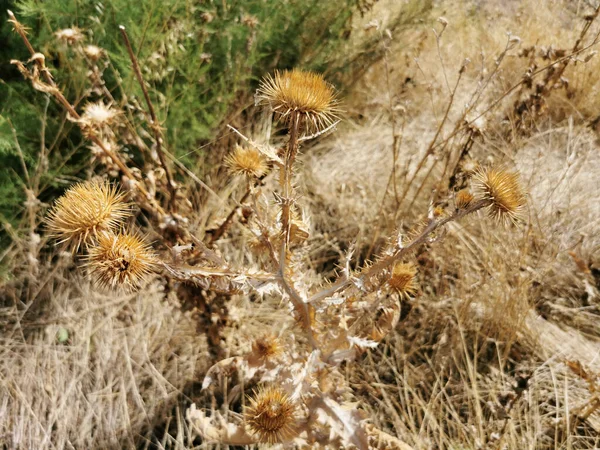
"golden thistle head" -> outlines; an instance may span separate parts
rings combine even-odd
[[[286,441],[294,437],[297,431],[296,405],[282,389],[274,386],[267,386],[254,391],[252,396],[249,397],[250,405],[246,408],[245,415],[246,421],[252,432],[257,438],[259,442],[272,444]]]
[[[86,266],[98,285],[113,288],[120,286],[127,288],[137,288],[146,276],[155,269],[156,259],[149,246],[142,239],[135,235],[126,233],[115,234],[111,232],[106,232],[98,235],[95,245],[89,248]]]
[[[268,75],[263,79],[256,95],[257,104],[269,104],[278,116],[288,124],[296,112],[304,119],[303,124],[309,131],[320,131],[331,125],[337,118],[339,112],[338,103],[333,87],[319,74],[295,69],[291,71],[275,72],[274,76]]]
[[[407,297],[415,294],[417,290],[416,279],[417,269],[413,263],[404,263],[396,262],[393,267],[391,273],[388,283],[391,288],[398,292],[401,297]]]
[[[505,223],[517,223],[521,216],[526,203],[526,199],[521,187],[518,173],[514,172],[510,172],[503,168],[498,168],[489,167],[479,169],[473,176],[473,185],[476,196],[480,199],[490,201],[489,212],[490,216]]]
[[[456,193],[455,200],[455,205],[457,209],[465,209],[471,205],[474,199],[473,194],[467,189],[462,189]]]
[[[251,146],[249,147],[244,147],[237,145],[236,146],[233,152],[225,158],[225,163],[231,173],[237,175],[243,175],[249,178],[260,178],[267,172],[268,168],[267,162],[265,158],[258,149]]]
[[[58,199],[48,215],[47,222],[47,228],[52,236],[58,239],[60,243],[66,242],[74,247],[74,250],[78,250],[81,244],[89,243],[94,236],[103,231],[114,230],[126,218],[131,214],[130,207],[124,200],[124,194],[117,191],[115,187],[106,182],[94,181],[88,181],[79,183],[69,188],[63,196]]]

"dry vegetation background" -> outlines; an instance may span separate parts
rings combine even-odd
[[[551,64],[558,66],[574,47],[586,23],[593,23],[583,45],[590,45],[600,29],[591,1],[485,1],[437,2],[423,20],[389,34],[385,22],[399,2],[381,0],[354,25],[358,33],[376,41],[383,58],[370,65],[343,94],[344,118],[335,131],[302,148],[296,179],[305,215],[310,218],[310,237],[305,244],[311,277],[332,277],[350,249],[354,249],[353,269],[375,257],[394,233],[407,230],[427,214],[432,200],[445,207],[451,164],[463,148],[469,148],[459,164],[505,164],[518,170],[527,195],[526,219],[517,226],[500,227],[484,215],[449,224],[443,236],[417,253],[418,293],[404,302],[397,327],[377,348],[370,349],[339,371],[354,390],[355,407],[366,411],[369,422],[417,449],[583,449],[600,448],[600,292],[600,156],[598,141],[600,61],[593,46],[569,59],[568,68],[548,93],[531,96],[548,71],[502,96],[527,75]],[[0,297],[0,444],[6,449],[223,448],[227,446],[202,442],[185,418],[191,403],[209,409],[219,407],[215,398],[200,389],[206,370],[220,359],[249,351],[250,342],[261,334],[285,335],[295,326],[286,309],[274,299],[262,301],[251,295],[218,296],[204,293],[194,300],[182,298],[176,286],[156,277],[137,293],[116,293],[95,289],[69,253],[39,252],[47,237],[35,251],[27,239],[16,239],[3,255],[13,274],[3,285]],[[216,190],[189,219],[203,233],[221,222],[245,188],[217,169],[205,181]],[[216,248],[231,264],[251,266],[254,257],[247,252],[250,237],[238,223],[240,214]],[[271,126],[270,116],[257,114],[253,123],[235,123],[244,134],[260,139]],[[236,137],[227,130],[212,143],[224,156]],[[439,129],[438,144],[429,155],[427,149]],[[470,126],[452,136],[467,120]]]

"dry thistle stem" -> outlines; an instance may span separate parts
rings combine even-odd
[[[105,232],[98,235],[96,244],[89,249],[86,266],[98,285],[113,288],[120,286],[128,288],[137,288],[146,276],[155,269],[156,259],[149,246],[142,239],[135,235],[126,233],[115,234],[111,232]]]
[[[257,104],[269,104],[277,114],[279,118],[289,124],[294,112],[298,112],[303,117],[306,128],[311,131],[319,131],[325,129],[335,121],[339,112],[338,103],[333,87],[323,79],[320,74],[295,69],[291,71],[275,72],[274,76],[269,75],[264,78],[257,92],[256,97]]]
[[[58,239],[60,243],[66,242],[77,251],[82,243],[89,243],[98,233],[115,229],[126,218],[131,214],[129,205],[123,201],[124,194],[117,191],[115,187],[106,182],[96,181],[89,181],[79,183],[69,188],[65,194],[56,201],[55,205],[49,213],[47,220],[47,227],[51,235]]]
[[[243,147],[236,144],[234,151],[225,158],[225,163],[231,173],[237,175],[243,175],[249,178],[260,178],[267,172],[268,168],[267,162],[261,152],[254,147]]]
[[[396,262],[392,268],[391,275],[388,281],[389,286],[398,292],[401,297],[407,297],[413,295],[417,291],[416,280],[417,269],[413,263],[404,263]]]
[[[252,396],[249,397],[250,405],[245,412],[245,418],[253,434],[257,437],[260,442],[272,444],[288,440],[295,436],[297,430],[296,405],[283,390],[274,386],[267,386],[254,391]]]
[[[517,223],[519,220],[526,202],[526,199],[521,187],[518,173],[514,172],[510,172],[503,168],[488,167],[479,169],[473,176],[473,184],[476,196],[480,199],[492,202],[488,208],[490,216],[504,223]]]

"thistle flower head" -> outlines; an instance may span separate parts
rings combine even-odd
[[[297,425],[296,410],[296,405],[283,390],[274,386],[267,386],[254,391],[253,395],[249,398],[250,402],[250,406],[246,408],[245,415],[246,421],[252,431],[256,436],[260,442],[272,444],[288,440],[296,434]]]
[[[76,27],[72,27],[74,28],[69,28],[58,31],[54,33],[56,38],[70,45],[72,45],[84,39],[84,37],[80,29]]]
[[[95,45],[88,45],[83,48],[83,50],[84,54],[92,61],[98,61],[104,54],[104,50],[101,48]]]
[[[417,290],[416,279],[417,270],[414,264],[410,263],[404,263],[396,262],[392,269],[390,278],[388,279],[388,283],[391,288],[398,292],[401,297],[407,297],[414,294]]]
[[[510,172],[503,168],[488,167],[479,169],[473,176],[473,184],[476,195],[478,198],[490,201],[489,212],[490,216],[505,223],[515,223],[519,220],[525,205],[526,199],[521,187],[518,173],[514,172]]]
[[[156,259],[149,246],[140,238],[134,234],[124,233],[115,234],[111,232],[105,232],[98,235],[95,245],[91,246],[88,253],[86,266],[98,285],[113,288],[120,286],[127,288],[137,288],[143,280],[155,267]]]
[[[52,236],[58,239],[60,243],[66,242],[73,246],[74,250],[78,250],[81,244],[90,242],[92,238],[100,232],[115,229],[124,219],[130,215],[130,206],[123,201],[124,194],[117,192],[115,187],[106,182],[92,181],[78,183],[71,187],[63,196],[58,199],[49,214],[47,220],[47,228]]]
[[[455,200],[455,205],[457,209],[464,209],[471,205],[474,199],[473,194],[467,189],[463,189],[456,193]]]
[[[249,147],[244,147],[237,145],[236,146],[233,152],[225,158],[225,162],[231,173],[238,175],[243,175],[252,178],[259,178],[267,172],[268,168],[266,160],[259,150],[251,146]]]
[[[280,342],[275,336],[271,335],[267,335],[262,337],[255,340],[252,344],[252,351],[255,356],[262,360],[268,360],[278,356],[282,351],[282,347]]]
[[[256,100],[258,104],[269,104],[282,120],[289,122],[293,112],[298,112],[300,116],[305,118],[304,124],[309,131],[320,131],[332,124],[336,119],[339,112],[337,99],[333,88],[320,74],[295,69],[291,71],[275,72],[274,76],[269,75],[264,78],[256,94]]]
[[[88,103],[84,106],[83,111],[82,120],[90,125],[96,125],[98,126],[111,125],[119,116],[121,112],[105,104],[101,101],[94,103]]]

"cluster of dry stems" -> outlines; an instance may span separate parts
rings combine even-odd
[[[352,390],[339,370],[342,365],[354,362],[369,348],[374,348],[397,326],[403,302],[418,290],[417,267],[412,256],[424,245],[437,241],[446,224],[469,217],[483,209],[504,225],[514,225],[522,218],[526,199],[517,174],[505,166],[470,166],[464,164],[468,143],[455,155],[453,167],[442,175],[450,180],[446,189],[438,189],[425,219],[408,232],[394,235],[379,256],[358,270],[350,268],[351,254],[335,280],[318,283],[307,282],[304,245],[311,233],[293,180],[302,144],[334,129],[342,112],[333,87],[319,74],[297,70],[279,72],[264,78],[256,95],[257,104],[270,109],[287,134],[281,149],[255,142],[237,131],[241,141],[224,160],[232,176],[241,179],[246,191],[239,203],[212,233],[200,240],[188,226],[186,196],[180,193],[166,154],[157,118],[124,27],[121,31],[148,108],[148,121],[154,140],[154,167],[144,175],[119,150],[119,133],[123,130],[122,111],[104,101],[90,102],[78,112],[54,82],[43,55],[35,51],[28,42],[26,30],[9,11],[10,21],[32,54],[28,62],[12,61],[34,88],[55,98],[91,142],[94,154],[112,176],[120,176],[122,190],[104,179],[75,184],[59,199],[47,216],[47,230],[60,244],[83,254],[84,267],[101,288],[139,288],[151,274],[160,274],[161,279],[225,294],[254,294],[281,298],[281,307],[288,309],[296,324],[292,335],[257,337],[249,354],[221,360],[208,371],[202,388],[217,390],[219,384],[235,378],[237,385],[228,388],[223,413],[192,407],[188,412],[189,421],[204,440],[233,445],[264,443],[303,447],[411,448],[400,440],[370,425],[364,413],[353,402]],[[253,238],[247,252],[253,252],[261,267],[235,268],[225,261],[218,250],[219,243],[244,206],[242,223]],[[474,119],[465,121],[471,111],[467,108],[450,135],[438,140],[464,69],[463,64],[439,128],[422,160],[417,163],[413,179],[431,155],[444,150],[450,139],[459,132],[467,134],[471,143],[478,131]],[[160,249],[153,249],[129,221],[136,207],[148,213],[163,234]],[[102,71],[96,63],[105,55],[96,46],[83,47],[77,29],[56,36],[83,50],[91,65],[90,76],[101,92]],[[529,112],[547,95],[543,87],[554,88],[570,59],[557,56],[550,66],[556,67],[535,94],[523,100]],[[246,404],[239,414],[225,414],[229,405],[237,399]],[[587,28],[570,55],[580,53]],[[516,41],[510,37],[498,65]],[[470,108],[474,106],[482,92],[476,92]],[[249,395],[246,386],[257,386]]]

